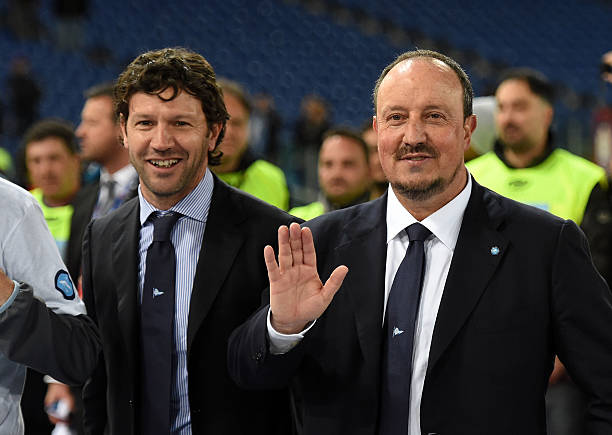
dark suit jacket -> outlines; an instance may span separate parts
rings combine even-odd
[[[84,186],[79,190],[72,203],[74,210],[71,222],[70,235],[68,242],[67,251],[66,265],[71,276],[76,283],[81,273],[82,247],[82,242],[87,226],[92,218],[96,203],[98,198],[100,186],[99,182],[95,182]],[[137,188],[129,193],[129,198],[137,197]]]
[[[584,236],[573,222],[561,220],[547,213],[500,196],[474,183],[458,238],[435,325],[421,404],[421,428],[423,434],[460,435],[545,435],[544,395],[556,352],[578,385],[590,394],[589,427],[593,434],[612,434],[612,299],[609,289],[593,267]],[[300,434],[376,434],[379,404],[386,238],[386,195],[380,199],[323,216],[307,223],[314,235],[319,271],[323,281],[337,265],[346,264],[350,270],[335,299],[298,346],[282,356],[270,355],[268,348],[264,307],[233,333],[230,340],[229,371],[240,385],[255,388],[291,386]],[[490,252],[494,246],[500,248],[497,256]]]
[[[249,195],[230,187],[215,177],[213,194],[192,292],[188,324],[187,341],[190,410],[193,434],[291,434],[287,390],[260,393],[239,389],[231,380],[227,371],[227,341],[231,332],[261,304],[261,292],[267,284],[267,275],[263,258],[264,245],[275,242],[279,225],[288,224],[296,218]],[[138,279],[139,203],[137,198],[129,201],[113,213],[91,222],[84,239],[83,283],[85,300],[88,312],[99,326],[103,345],[103,358],[97,371],[84,387],[85,427],[89,433],[102,434],[107,418],[111,434],[138,434],[139,370]]]

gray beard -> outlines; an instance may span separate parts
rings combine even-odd
[[[423,183],[408,185],[396,182],[391,184],[395,192],[409,200],[414,201],[425,201],[444,191],[452,182],[456,177],[463,165],[459,164],[449,179],[445,180],[441,177],[439,177],[427,184]]]
[[[427,185],[406,185],[399,183],[391,183],[392,186],[395,192],[409,200],[414,201],[425,201],[437,194],[443,191],[447,184],[441,178],[437,178]]]

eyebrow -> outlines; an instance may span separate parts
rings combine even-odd
[[[173,120],[187,118],[191,118],[193,119],[198,117],[198,114],[193,113],[189,112],[182,112],[173,115],[168,118],[168,119]],[[155,116],[147,112],[133,112],[130,114],[130,118],[134,118],[138,119],[149,118]]]
[[[396,105],[387,107],[383,107],[381,114],[385,114],[394,111],[402,111],[407,112],[410,110],[406,106]],[[441,110],[447,112],[449,111],[448,106],[440,104],[430,104],[421,109],[423,111],[434,110]]]

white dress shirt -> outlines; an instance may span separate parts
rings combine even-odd
[[[432,234],[424,243],[425,267],[421,297],[416,320],[413,354],[413,372],[411,382],[409,429],[408,435],[420,435],[420,406],[435,322],[463,217],[471,193],[471,178],[468,173],[468,182],[464,189],[452,200],[440,209],[421,221],[420,223],[430,230]],[[409,243],[408,236],[404,230],[408,226],[418,221],[401,205],[392,188],[388,188],[387,215],[387,254],[385,278],[385,308],[395,275],[406,253]]]
[[[411,381],[410,410],[408,435],[420,435],[420,405],[434,328],[438,311],[465,210],[470,197],[472,183],[470,174],[467,173],[467,183],[463,190],[447,204],[420,222],[433,233],[424,243],[425,259],[425,267],[421,297],[416,319],[413,358],[413,372]],[[387,230],[387,247],[384,295],[384,311],[385,309],[394,277],[406,253],[409,243],[408,236],[404,229],[417,221],[401,204],[395,195],[393,189],[389,187],[388,192],[386,220]],[[299,342],[312,326],[299,334],[285,335],[274,330],[271,325],[269,311],[267,324],[270,341],[270,353],[281,354],[288,351]]]
[[[174,333],[174,358],[177,364],[171,389],[174,406],[178,413],[171,422],[171,433],[175,435],[188,435],[192,434],[188,389],[187,352],[187,332],[190,302],[193,285],[212,197],[214,181],[211,171],[207,169],[204,177],[194,189],[169,210],[183,214],[176,223],[171,233],[171,240],[175,250],[176,258]],[[154,227],[152,221],[148,219],[151,214],[158,210],[143,197],[139,186],[138,190],[140,205],[140,219],[141,225],[139,247],[139,293],[141,298],[146,270],[146,261],[147,251],[152,242]]]

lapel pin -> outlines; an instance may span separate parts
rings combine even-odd
[[[500,252],[500,250],[498,246],[492,246],[490,250],[491,255],[497,256]]]

